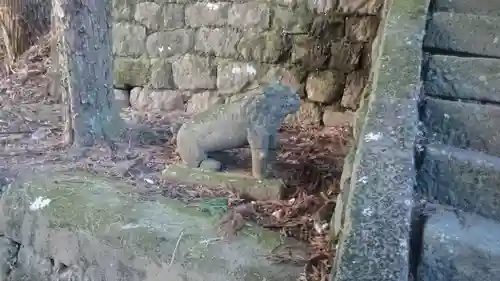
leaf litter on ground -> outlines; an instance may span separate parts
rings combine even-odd
[[[279,231],[284,237],[306,242],[307,248],[300,251],[291,251],[290,246],[281,245],[269,254],[269,262],[289,262],[304,265],[306,280],[322,281],[328,279],[335,248],[328,236],[328,226],[339,190],[339,183],[344,158],[350,148],[351,132],[349,126],[327,128],[302,124],[283,124],[280,130],[281,149],[278,155],[276,175],[285,181],[287,192],[283,200],[254,201],[241,197],[223,186],[219,188],[165,181],[160,174],[164,166],[180,160],[175,151],[175,142],[172,137],[179,125],[190,116],[183,112],[164,113],[160,112],[138,112],[128,108],[123,111],[121,116],[131,125],[149,128],[152,133],[139,143],[120,143],[116,153],[108,151],[105,145],[92,147],[76,161],[68,161],[63,154],[60,106],[50,94],[50,39],[47,35],[41,39],[39,44],[30,48],[13,67],[11,72],[0,69],[0,143],[4,148],[1,157],[6,159],[5,164],[20,165],[57,164],[117,178],[135,186],[135,191],[146,200],[154,200],[154,196],[165,196],[183,201],[215,217],[220,217],[219,230],[224,237],[235,236],[250,221],[268,229]],[[303,247],[302,243],[291,247]]]

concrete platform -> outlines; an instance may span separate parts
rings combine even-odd
[[[428,70],[424,75],[424,90],[425,94],[435,97],[439,97],[459,99],[466,99],[487,102],[500,102],[500,59],[478,58],[458,57],[454,56],[432,55],[427,57]]]
[[[467,213],[460,213],[459,217],[453,212],[442,210],[430,216],[424,228],[422,254],[421,261],[416,280],[423,281],[489,281],[500,280],[500,226],[497,222]]]
[[[238,192],[246,196],[259,200],[277,200],[282,198],[285,185],[281,179],[268,179],[259,181],[247,174],[235,172],[214,172],[196,168],[196,169],[187,168],[180,164],[173,164],[166,167],[162,174],[166,178],[177,182],[195,184],[201,184],[209,186],[223,186],[227,188]]]
[[[439,49],[445,51],[459,52],[483,56],[500,57],[500,35],[497,30],[500,30],[500,17],[483,16],[477,15],[456,13],[444,12],[438,12],[433,14],[428,26],[426,35],[424,39],[424,47]]]
[[[500,106],[479,104],[475,103],[442,100],[431,98],[426,98],[424,107],[421,114],[423,122],[427,129],[426,135],[430,143],[450,145],[459,148],[472,150],[489,154],[495,156],[500,156],[500,133],[498,120],[500,120]]]
[[[429,145],[426,150],[418,179],[417,192],[429,198],[433,198],[442,204],[453,206],[465,211],[475,213],[494,220],[500,221],[500,158],[480,153],[442,145]]]

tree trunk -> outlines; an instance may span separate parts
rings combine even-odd
[[[7,56],[7,63],[10,65],[25,51],[43,35],[47,32],[50,25],[50,0],[0,0],[0,19],[2,36],[5,44]]]
[[[28,26],[26,21],[24,20],[26,3],[28,1],[18,0],[0,0],[0,17],[2,36],[3,37],[6,50],[6,62],[9,66],[25,51],[29,48]]]
[[[65,140],[67,144],[77,146],[91,146],[102,140],[112,145],[118,137],[123,127],[123,123],[114,104],[112,71],[110,9],[111,1],[95,0],[53,0],[53,20],[59,37],[57,41],[58,61],[59,89],[65,105]]]

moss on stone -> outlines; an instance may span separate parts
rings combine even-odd
[[[9,187],[2,197],[0,205],[4,218],[0,223],[7,234],[24,245],[42,244],[47,245],[54,245],[54,233],[68,230],[72,233],[90,236],[102,243],[102,248],[91,250],[82,248],[81,242],[75,246],[84,260],[95,256],[97,252],[108,248],[124,251],[123,258],[131,255],[144,257],[160,264],[168,264],[174,251],[176,255],[175,264],[185,267],[185,275],[196,274],[203,276],[204,272],[216,272],[234,280],[261,280],[248,276],[256,272],[269,280],[286,280],[297,276],[299,268],[288,266],[278,266],[270,265],[265,258],[266,254],[282,242],[279,234],[256,227],[246,227],[240,235],[231,241],[221,240],[215,226],[214,218],[193,208],[188,208],[181,202],[166,198],[162,198],[156,201],[144,201],[133,195],[131,186],[83,172],[66,171],[34,176],[20,184]],[[37,209],[35,202],[42,203]],[[11,232],[21,231],[16,235]],[[181,243],[176,246],[178,239]]]
[[[138,58],[133,58],[115,57],[114,60],[113,72],[114,78],[114,85],[117,87],[131,86],[146,85],[149,80],[150,76],[150,71],[151,65],[150,60],[145,56]]]

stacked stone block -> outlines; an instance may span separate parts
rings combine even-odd
[[[302,107],[296,117],[302,122],[317,124],[336,125],[350,120],[353,111],[357,110],[370,68],[371,45],[378,27],[379,19],[377,15],[383,0],[360,1],[354,6],[351,1],[322,0],[318,1],[266,0],[227,2],[203,2],[192,0],[163,1],[113,0],[114,73],[116,93],[126,106],[130,105],[138,110],[157,110],[170,111],[177,110],[200,111],[215,103],[229,102],[232,96],[248,92],[257,85],[272,81],[286,73],[293,74],[301,83]]]

